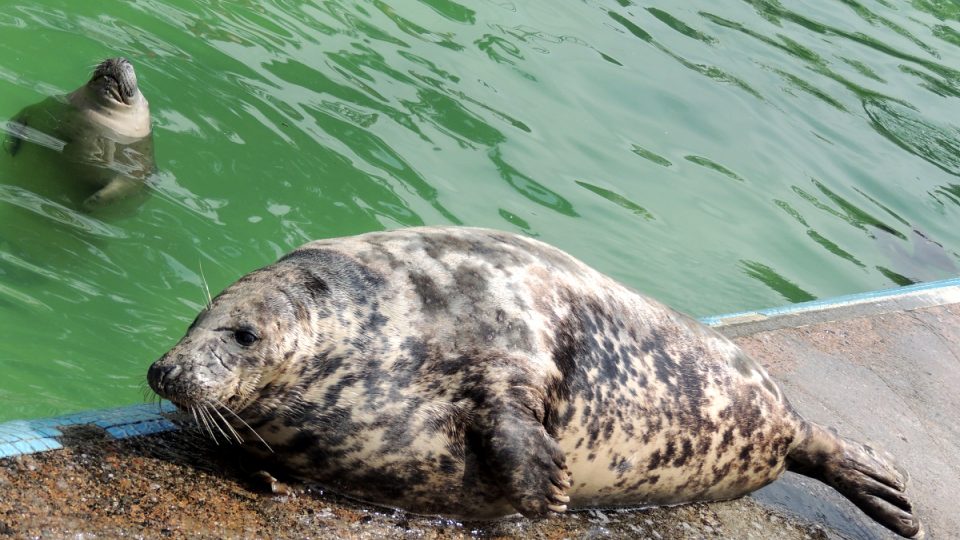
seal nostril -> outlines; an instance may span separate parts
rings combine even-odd
[[[148,382],[153,389],[159,394],[163,394],[165,390],[165,386],[170,380],[181,372],[182,368],[178,365],[162,365],[155,363],[150,366],[147,373]]]

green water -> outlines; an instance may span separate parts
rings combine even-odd
[[[213,292],[309,239],[421,224],[468,224],[523,232],[562,247],[603,271],[695,316],[777,305],[954,276],[960,261],[960,7],[956,0],[657,1],[480,1],[422,0],[295,2],[241,1],[21,2],[0,0],[0,119],[10,118],[27,105],[80,86],[99,59],[122,54],[132,60],[152,109],[158,168],[155,191],[143,205],[116,216],[90,216],[52,204],[29,186],[66,181],[37,159],[0,156],[0,420],[140,402],[146,367],[176,341],[205,301],[201,273]]]

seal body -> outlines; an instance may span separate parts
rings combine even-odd
[[[87,83],[65,96],[54,96],[26,108],[7,123],[7,151],[13,155],[19,154],[28,143],[42,154],[42,159],[60,164],[60,174],[70,182],[68,189],[77,192],[80,207],[88,211],[96,210],[145,191],[147,178],[155,168],[149,104],[139,89],[132,64],[124,58],[111,58],[100,63]]]
[[[829,482],[883,523],[909,537],[921,531],[902,493],[904,478],[884,456],[801,419],[762,368],[725,337],[691,319],[612,280],[558,249],[525,237],[489,230],[465,228],[417,228],[312,242],[231,285],[201,313],[180,342],[148,370],[152,389],[183,408],[222,418],[246,438],[266,442],[250,444],[301,477],[360,500],[417,511],[477,519],[520,512],[528,516],[585,507],[630,507],[735,498],[773,481],[788,467]]]

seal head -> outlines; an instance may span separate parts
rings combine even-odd
[[[293,265],[288,265],[284,273],[261,271],[249,274],[216,297],[194,320],[187,333],[175,347],[151,366],[148,372],[148,382],[155,391],[184,409],[201,408],[212,405],[229,408],[232,412],[240,412],[269,394],[266,386],[280,387],[297,379],[295,368],[312,348],[314,342],[324,339],[335,342],[341,333],[337,318],[315,316],[331,312],[329,287],[322,277]]]
[[[138,88],[136,74],[133,66],[126,58],[118,57],[104,60],[96,67],[92,76],[87,85],[93,92],[102,97],[105,102],[115,104],[132,105],[137,99],[142,97]]]

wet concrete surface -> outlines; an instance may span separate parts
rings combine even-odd
[[[873,444],[890,452],[911,476],[908,492],[919,512],[929,538],[960,539],[960,379],[960,303],[757,333],[736,340],[753,357],[762,360],[797,410],[808,419],[835,428],[844,436]],[[814,481],[791,474],[754,495],[761,503],[788,506],[793,512],[840,531],[845,539],[898,538],[867,518],[836,492]]]
[[[536,521],[519,518],[490,522],[461,522],[416,516],[357,504],[313,487],[291,484],[279,485],[276,493],[239,460],[234,448],[214,445],[191,429],[115,441],[95,426],[76,426],[65,431],[62,450],[0,460],[0,538],[549,538],[676,538],[879,539],[896,538],[826,486],[791,473],[753,495],[735,501],[627,511],[583,511]],[[928,538],[952,538],[960,535],[960,518],[956,513],[960,477],[960,304],[751,333],[740,326],[739,344],[769,368],[797,409],[810,419],[836,428],[844,435],[885,448],[912,474],[910,493],[926,526]]]

